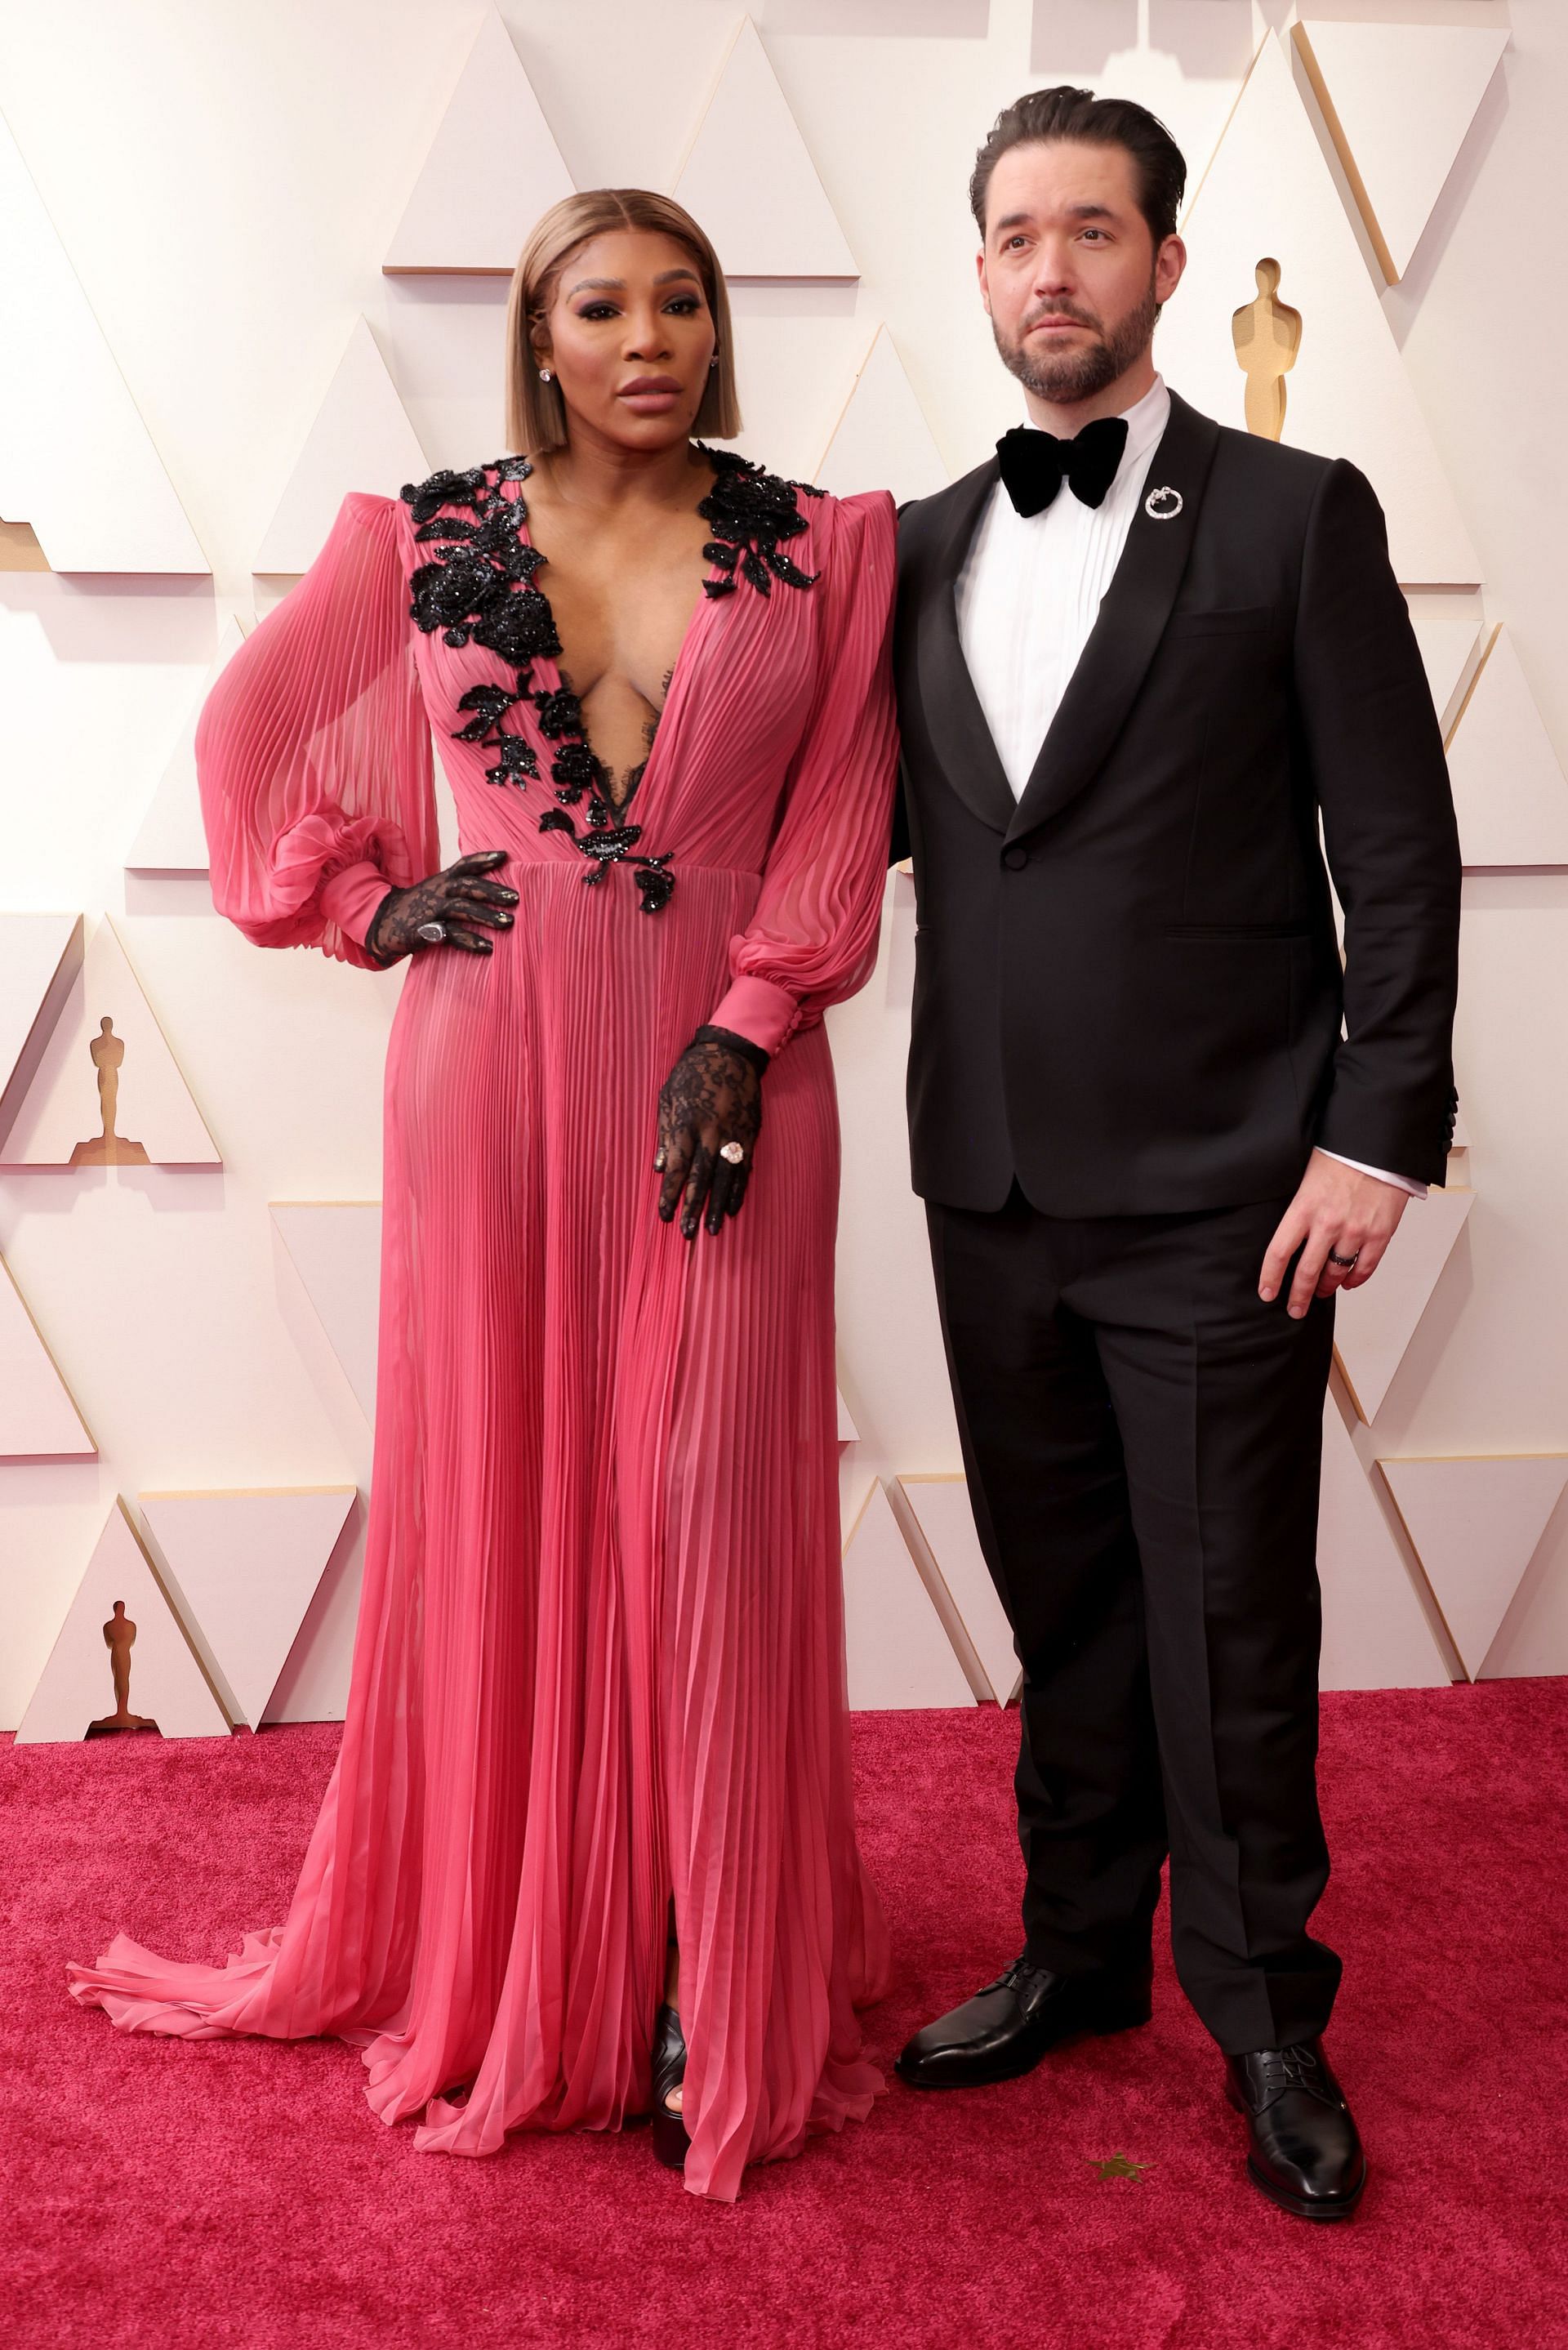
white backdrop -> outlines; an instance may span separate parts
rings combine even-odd
[[[484,13],[479,0],[65,0],[54,10],[0,10],[0,109],[209,565],[212,578],[0,570],[0,913],[66,909],[112,919],[224,1162],[221,1170],[0,1169],[0,1250],[98,1444],[97,1461],[0,1461],[0,1727],[20,1721],[116,1493],[201,1490],[368,1485],[368,1425],[267,1204],[378,1198],[381,1051],[399,982],[250,947],[210,912],[203,882],[127,873],[132,846],[228,616],[264,610],[286,582],[251,570],[360,315],[431,463],[468,464],[501,450],[501,279],[385,276],[380,266]],[[857,282],[738,286],[747,449],[785,473],[815,469],[873,331],[885,323],[946,471],[967,469],[1017,413],[975,299],[965,177],[993,112],[1025,88],[1074,78],[1152,104],[1185,148],[1196,185],[1232,109],[1260,36],[1294,13],[1276,0],[756,0],[753,18],[859,272]],[[1378,294],[1486,588],[1453,608],[1503,624],[1551,738],[1568,752],[1561,404],[1568,329],[1542,273],[1560,241],[1559,133],[1568,107],[1568,24],[1553,0],[1321,0],[1316,16],[1511,29],[1511,38],[1401,283]],[[1568,876],[1559,868],[1468,879],[1458,1059],[1475,1201],[1358,1459],[1568,1451],[1568,1246],[1559,1170],[1568,1151]],[[881,962],[864,995],[832,1016],[846,1145],[839,1263],[842,1386],[858,1436],[844,1457],[848,1519],[878,1481],[959,1468],[918,1206],[909,1193],[901,1100],[911,943],[908,882],[891,881]],[[505,0],[500,11],[573,179],[670,186],[741,15],[731,0]],[[340,1711],[363,1518],[356,1506],[278,1687],[275,1716]],[[1568,1671],[1568,1505],[1550,1523],[1488,1658],[1489,1671]],[[1345,1630],[1360,1605],[1355,1502],[1324,1564]],[[115,478],[89,421],[57,455],[111,498]],[[737,177],[766,181],[766,143],[735,153]],[[505,140],[480,109],[474,141]]]

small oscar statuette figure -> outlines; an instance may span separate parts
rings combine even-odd
[[[1285,376],[1294,364],[1300,346],[1303,325],[1301,314],[1277,298],[1282,272],[1279,262],[1266,257],[1256,265],[1257,299],[1236,309],[1232,320],[1232,338],[1238,362],[1246,375],[1244,410],[1247,430],[1254,435],[1278,441],[1282,436],[1286,411]]]
[[[88,1049],[96,1068],[102,1118],[102,1133],[75,1147],[69,1162],[72,1167],[119,1164],[150,1165],[143,1144],[119,1136],[115,1128],[119,1069],[125,1056],[125,1041],[114,1033],[112,1019],[106,1014],[100,1021],[100,1034],[89,1043]]]
[[[88,1738],[133,1731],[159,1733],[156,1721],[130,1711],[128,1702],[131,1664],[130,1650],[137,1635],[137,1625],[126,1615],[124,1600],[116,1600],[110,1618],[103,1625],[103,1637],[109,1651],[116,1707],[112,1714],[92,1721],[86,1733]]]

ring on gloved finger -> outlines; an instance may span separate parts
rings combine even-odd
[[[744,1147],[738,1141],[731,1140],[721,1146],[719,1156],[733,1166],[738,1166],[744,1160]]]
[[[431,944],[443,941],[448,935],[446,923],[439,920],[431,919],[417,926],[416,936]]]

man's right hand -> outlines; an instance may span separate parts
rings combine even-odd
[[[498,849],[464,855],[452,866],[407,889],[391,889],[377,908],[365,939],[366,951],[388,966],[404,954],[421,951],[431,944],[443,944],[486,956],[493,951],[493,941],[479,934],[470,926],[476,924],[504,929],[511,926],[518,892],[485,877],[504,861],[509,852]],[[434,921],[443,924],[444,939],[431,941],[418,935],[421,925]]]
[[[1264,1302],[1272,1302],[1280,1291],[1291,1257],[1300,1254],[1286,1305],[1291,1318],[1303,1319],[1314,1297],[1325,1297],[1363,1285],[1376,1270],[1411,1196],[1393,1184],[1314,1148],[1297,1192],[1274,1235],[1262,1264],[1259,1295]]]

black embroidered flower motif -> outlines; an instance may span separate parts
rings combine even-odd
[[[496,748],[497,762],[486,770],[487,780],[494,784],[521,783],[538,775],[535,753],[524,736],[501,730],[499,722],[505,710],[518,702],[522,697],[496,684],[484,683],[468,689],[460,700],[459,710],[475,712],[466,726],[454,731],[454,739]]]
[[[519,695],[493,683],[482,683],[468,689],[461,698],[458,706],[460,711],[478,712],[465,727],[455,731],[453,739],[467,742],[481,742],[506,709],[518,702]]]
[[[582,714],[576,695],[567,688],[554,691],[541,691],[533,697],[540,732],[549,740],[560,740],[563,736],[579,734],[582,731]]]
[[[503,601],[508,592],[506,578],[488,562],[462,549],[444,561],[433,561],[418,567],[411,577],[412,617],[427,634],[441,629],[447,643],[456,649],[466,645],[475,626]]]
[[[488,468],[479,467],[458,473],[448,469],[438,470],[419,485],[404,484],[400,495],[409,505],[421,536],[427,536],[424,528],[445,504],[468,504],[478,514],[489,494]],[[434,535],[455,536],[453,532]]]
[[[524,736],[502,724],[506,712],[525,700],[532,703],[540,733],[557,747],[550,765],[557,805],[541,813],[539,829],[566,832],[587,860],[584,883],[599,885],[612,863],[630,862],[642,911],[656,912],[668,903],[676,884],[668,856],[639,853],[642,826],[620,821],[600,788],[602,771],[587,740],[578,698],[568,687],[533,688],[532,662],[557,658],[561,650],[548,598],[531,583],[545,558],[520,536],[527,507],[501,494],[501,484],[526,481],[533,468],[525,456],[511,456],[463,472],[442,470],[400,492],[413,516],[417,542],[443,548],[411,574],[410,615],[422,630],[459,650],[471,642],[498,654],[515,673],[515,690],[490,681],[467,689],[458,705],[469,721],[453,737],[495,752],[486,780],[520,788],[539,775],[536,755]],[[710,598],[733,593],[738,571],[760,594],[770,594],[774,577],[802,589],[815,580],[778,549],[807,528],[794,493],[821,496],[820,489],[772,475],[747,459],[699,444],[716,478],[697,509],[712,532],[703,557],[724,576],[702,583]],[[566,811],[579,804],[589,794],[584,832]]]
[[[782,479],[735,453],[698,444],[717,474],[712,489],[697,508],[714,534],[703,551],[705,559],[729,576],[704,583],[707,594],[714,598],[734,593],[736,568],[759,593],[769,595],[774,577],[801,589],[814,584],[815,575],[806,573],[779,551],[779,543],[796,536],[809,527],[797,504],[795,493],[819,498],[824,493],[813,484]]]
[[[667,855],[644,859],[634,866],[633,878],[642,894],[641,904],[643,911],[658,911],[668,902],[675,886],[674,877],[666,870],[669,860]]]
[[[563,803],[575,804],[580,799],[583,790],[595,784],[598,772],[597,762],[585,739],[564,741],[553,758],[551,769],[552,779],[558,787],[556,796]]]
[[[538,777],[536,756],[533,748],[523,736],[514,733],[500,734],[496,744],[497,761],[486,770],[486,779],[494,784],[517,783],[520,786],[524,780]]]

